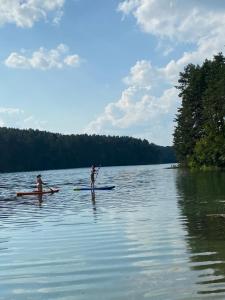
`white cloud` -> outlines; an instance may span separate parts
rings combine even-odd
[[[174,68],[169,65],[162,68],[153,67],[150,61],[143,60],[141,61],[137,61],[135,65],[131,67],[129,75],[123,80],[128,87],[123,91],[119,100],[108,104],[105,108],[103,113],[95,120],[90,123],[84,131],[90,133],[125,134],[146,138],[158,144],[165,145],[171,144],[171,138],[173,130],[173,121],[178,103],[178,92],[173,86],[169,85],[178,75],[177,68]],[[162,92],[160,96],[154,96],[161,85],[168,86]]]
[[[69,66],[79,66],[80,62],[80,58],[79,56],[75,54],[76,55],[70,55],[68,56],[64,59],[64,63]]]
[[[178,98],[176,89],[171,86],[164,89],[160,96],[155,96],[156,92],[159,88],[160,85],[168,86],[168,82],[171,83],[171,78],[174,72],[173,68],[170,68],[166,73],[166,68],[161,68],[153,67],[150,61],[143,60],[141,61],[137,61],[135,65],[131,67],[129,75],[122,80],[129,86],[122,92],[119,100],[108,104],[105,108],[103,114],[89,124],[85,130],[87,133],[105,133],[116,134],[121,133],[121,135],[126,133],[132,135],[132,130],[136,136],[150,139],[150,140],[163,145],[167,145],[171,143],[171,138],[173,126],[173,115],[175,114],[178,103]],[[163,128],[166,127],[167,131]],[[170,116],[168,119],[168,113]]]
[[[173,121],[179,103],[176,89],[173,87],[177,82],[179,74],[188,63],[200,64],[207,58],[211,59],[213,55],[224,49],[225,23],[225,3],[217,0],[213,2],[206,0],[202,1],[192,0],[188,1],[184,0],[124,0],[119,5],[118,9],[126,15],[131,14],[135,17],[138,25],[144,32],[158,37],[158,46],[162,49],[176,49],[181,45],[187,49],[178,59],[172,59],[162,67],[153,66],[150,61],[142,60],[137,62],[131,67],[129,75],[123,79],[128,86],[122,93],[120,99],[107,105],[101,115],[89,124],[85,131],[94,133],[115,134],[127,134],[138,136],[163,145],[172,143]],[[193,50],[190,52],[190,42]],[[168,54],[163,50],[162,55]]]
[[[44,128],[47,122],[42,120],[37,119],[33,116],[28,115],[24,110],[18,108],[4,107],[0,107],[0,126],[19,128],[23,129],[24,128],[32,128],[42,130],[46,129]]]
[[[45,121],[37,119],[32,115],[30,116],[29,116],[25,118],[21,121],[20,128],[32,128],[41,130],[45,130],[46,129],[45,127],[47,123],[47,121]]]
[[[168,75],[171,79],[175,77],[174,74],[182,70],[185,65],[189,63],[200,63],[206,58],[210,58],[219,51],[224,50],[225,20],[225,2],[216,0],[217,1],[200,0],[202,1],[192,0],[187,1],[185,0],[127,0],[120,2],[118,9],[126,15],[131,13],[136,19],[138,26],[147,33],[154,35],[158,38],[160,47],[163,47],[163,42],[171,52],[171,46],[173,42],[175,47],[179,47],[179,42],[183,45],[191,43],[194,48],[196,49],[191,52],[185,51],[181,58],[176,61],[170,61],[165,68]],[[169,48],[168,45],[168,39],[170,44]]]
[[[118,9],[126,15],[129,14],[133,14],[142,30],[161,38],[166,38],[178,40],[186,42],[196,42],[204,36],[211,36],[215,34],[215,31],[225,25],[225,14],[223,1],[217,1],[214,6],[207,1],[203,1],[191,0],[189,1],[183,0],[126,0],[120,3]]]
[[[135,10],[140,4],[140,0],[126,0],[128,1],[124,1],[119,4],[118,9],[118,10],[123,12],[124,14],[128,14]]]
[[[52,18],[54,23],[58,23],[63,13],[62,9],[64,5],[65,0],[0,0],[0,26],[8,23],[12,23],[19,27],[33,27],[34,23],[42,19],[47,20],[49,17]]]
[[[137,63],[132,67],[130,71],[130,75],[124,78],[124,82],[128,85],[135,85],[136,87],[143,88],[149,90],[151,89],[155,82],[156,83],[157,83],[157,79],[159,74],[157,74],[157,70],[152,67],[151,62],[144,60],[140,60],[142,61],[137,61]]]
[[[36,51],[29,57],[25,55],[24,48],[21,53],[15,52],[11,53],[5,61],[6,66],[11,68],[34,69],[46,70],[54,68],[61,69],[66,66],[78,66],[80,62],[80,58],[78,54],[70,55],[66,55],[69,50],[68,46],[63,44],[59,44],[55,49],[48,50],[42,47]]]
[[[23,110],[16,108],[0,107],[0,114],[6,114],[10,115],[15,114],[20,114],[24,112]]]
[[[0,107],[0,126],[13,126],[11,122],[12,120],[16,120],[22,116],[23,116],[24,112],[24,111],[18,108],[4,107]]]
[[[142,60],[137,62],[131,69],[129,75],[124,80],[128,87],[123,91],[119,100],[108,104],[105,108],[104,111],[97,119],[93,121],[85,128],[85,132],[92,133],[120,134],[122,135],[127,134],[150,139],[156,143],[167,145],[171,142],[171,137],[173,125],[173,116],[175,113],[178,102],[177,90],[174,87],[166,88],[160,96],[154,96],[153,93],[157,87],[164,78],[163,70],[152,67],[150,62]],[[166,136],[164,126],[169,130],[170,134]],[[172,117],[168,118],[168,113]],[[133,130],[134,134],[131,133]]]

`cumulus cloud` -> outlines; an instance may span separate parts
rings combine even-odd
[[[0,26],[8,23],[12,23],[19,27],[33,27],[34,23],[42,19],[46,21],[51,17],[54,23],[58,23],[62,16],[63,12],[63,8],[65,0],[0,0]]]
[[[131,67],[129,74],[123,80],[127,87],[122,93],[120,99],[114,102],[109,103],[105,108],[103,113],[93,121],[85,128],[85,132],[91,133],[124,134],[146,138],[158,144],[165,145],[171,144],[171,138],[173,130],[173,121],[179,101],[178,100],[178,92],[171,84],[178,75],[177,68],[167,65],[163,68],[153,67],[150,61],[142,60],[141,61],[137,61],[135,65]],[[156,95],[161,86],[168,88],[163,89],[160,95]]]
[[[105,108],[103,113],[88,125],[86,131],[91,133],[124,134],[126,133],[135,135],[163,145],[171,144],[172,140],[172,134],[174,125],[173,121],[179,102],[177,92],[174,86],[177,82],[179,74],[188,63],[202,63],[206,58],[210,58],[224,48],[225,22],[225,4],[217,0],[213,2],[206,0],[202,1],[192,0],[188,1],[182,0],[124,0],[119,5],[117,9],[125,15],[132,14],[141,30],[158,38],[158,46],[162,49],[168,49],[168,52],[162,51],[162,56],[167,55],[172,51],[181,45],[187,49],[179,58],[169,60],[165,65],[160,67],[152,65],[151,61],[143,60],[137,61],[131,69],[128,75],[123,80],[127,86],[121,95],[120,99],[108,104]]]
[[[168,46],[168,39],[170,42],[169,51],[171,51],[171,43],[174,42],[174,47],[179,47],[180,43],[187,46],[191,43],[194,50],[184,52],[182,56],[176,60],[172,60],[161,70],[172,80],[176,79],[178,74],[187,63],[200,63],[206,58],[210,58],[219,51],[224,50],[225,19],[225,2],[216,0],[212,2],[207,0],[202,1],[192,0],[188,1],[182,0],[126,0],[119,3],[118,10],[125,14],[132,14],[136,20],[139,27],[147,33],[154,35],[159,39],[159,43],[162,48],[163,43]]]
[[[151,63],[152,62],[144,60],[140,60],[142,61],[137,61],[135,65],[131,68],[130,73],[127,77],[125,77],[123,81],[128,85],[133,85],[137,87],[149,90],[156,84],[157,84],[157,80],[159,76],[158,70],[152,67]]]
[[[32,115],[28,115],[24,110],[18,108],[6,107],[0,107],[0,126],[10,127],[19,128],[33,128],[41,130],[43,130],[47,122],[42,120],[37,119],[33,116]]]
[[[117,101],[109,103],[105,108],[103,113],[86,127],[84,132],[93,133],[101,133],[116,134],[120,133],[122,135],[127,134],[132,135],[129,130],[133,131],[133,135],[149,139],[160,144],[169,144],[171,140],[173,118],[178,104],[178,98],[176,89],[172,87],[165,89],[160,96],[155,96],[154,91],[164,78],[163,69],[152,67],[150,62],[143,60],[137,62],[130,70],[130,72],[128,76],[124,78],[124,82],[129,86],[122,92],[120,99]],[[165,126],[167,129],[167,133],[165,133]],[[168,119],[168,113],[170,116]]]
[[[76,54],[74,55],[69,55],[64,59],[64,63],[69,66],[79,66],[80,62],[80,57]]]
[[[36,51],[32,53],[30,57],[25,55],[24,50],[20,53],[16,52],[11,53],[8,57],[4,62],[6,66],[12,68],[31,69],[35,69],[46,70],[54,68],[61,69],[66,66],[75,67],[79,65],[80,61],[80,57],[76,54],[72,55],[68,55],[69,48],[64,44],[60,44],[54,49],[48,50],[42,47]]]
[[[171,67],[166,66],[163,68],[153,67],[150,61],[142,60],[141,61],[137,61],[135,65],[131,67],[129,74],[123,80],[128,87],[123,91],[119,100],[109,103],[105,108],[103,113],[88,125],[85,131],[89,133],[101,133],[116,134],[120,133],[122,135],[127,134],[137,136],[150,139],[150,140],[163,145],[167,145],[171,143],[171,137],[173,129],[173,121],[178,103],[178,94],[176,89],[170,84],[174,78],[175,70]],[[168,87],[163,90],[159,96],[156,96],[158,90],[162,85]],[[178,76],[177,71],[175,76]]]
[[[131,13],[136,19],[138,24],[142,30],[161,38],[165,38],[174,39],[186,42],[196,42],[204,36],[210,36],[214,34],[217,29],[225,25],[225,14],[223,1],[216,1],[214,6],[207,1],[203,1],[192,0],[190,1],[182,0],[126,0],[120,3],[118,9],[126,15]]]

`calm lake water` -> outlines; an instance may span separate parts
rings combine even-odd
[[[0,174],[0,184],[8,187],[0,189],[0,299],[11,300],[43,299],[88,300],[160,299],[165,300],[188,299],[225,299],[225,217],[225,173],[201,172],[190,173],[175,169],[167,169],[167,165],[148,166],[137,166],[102,168],[97,179],[99,185],[117,185],[114,191],[99,191],[92,195],[88,191],[78,192],[73,191],[74,186],[89,184],[89,169],[81,169],[50,171],[42,172],[43,179],[51,186],[60,188],[60,192],[53,195],[44,195],[41,203],[36,196],[15,198],[16,191],[32,190],[37,172]]]

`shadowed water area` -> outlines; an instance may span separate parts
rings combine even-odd
[[[60,188],[60,192],[52,195],[44,195],[41,199],[36,196],[14,197],[17,191],[32,191],[37,173],[33,172],[0,174],[0,300],[20,300],[61,299],[65,300],[134,299],[174,300],[179,299],[225,299],[225,173],[213,172],[199,172],[191,173],[175,169],[169,169],[167,165],[149,166],[111,167],[101,168],[97,181],[99,186],[108,185],[116,185],[115,191],[96,191],[95,195],[87,191],[73,191],[73,187],[89,184],[89,169],[60,170],[42,172],[42,177],[50,186]]]

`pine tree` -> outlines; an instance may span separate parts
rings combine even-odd
[[[179,84],[177,88],[181,91],[179,95],[182,99],[182,104],[178,111],[176,118],[177,125],[175,129],[174,136],[174,142],[175,150],[180,161],[181,162],[186,165],[189,158],[193,153],[195,145],[199,138],[202,136],[203,130],[204,119],[202,105],[202,96],[203,90],[205,86],[205,74],[201,72],[201,67],[190,64],[185,68],[184,73],[180,73]]]
[[[174,133],[174,144],[178,159],[183,164],[193,167],[219,167],[225,168],[225,58],[221,52],[211,60],[205,60],[202,66],[188,65],[180,76],[178,88],[181,90],[180,96],[182,100],[181,106],[178,110],[177,119],[177,126]]]

